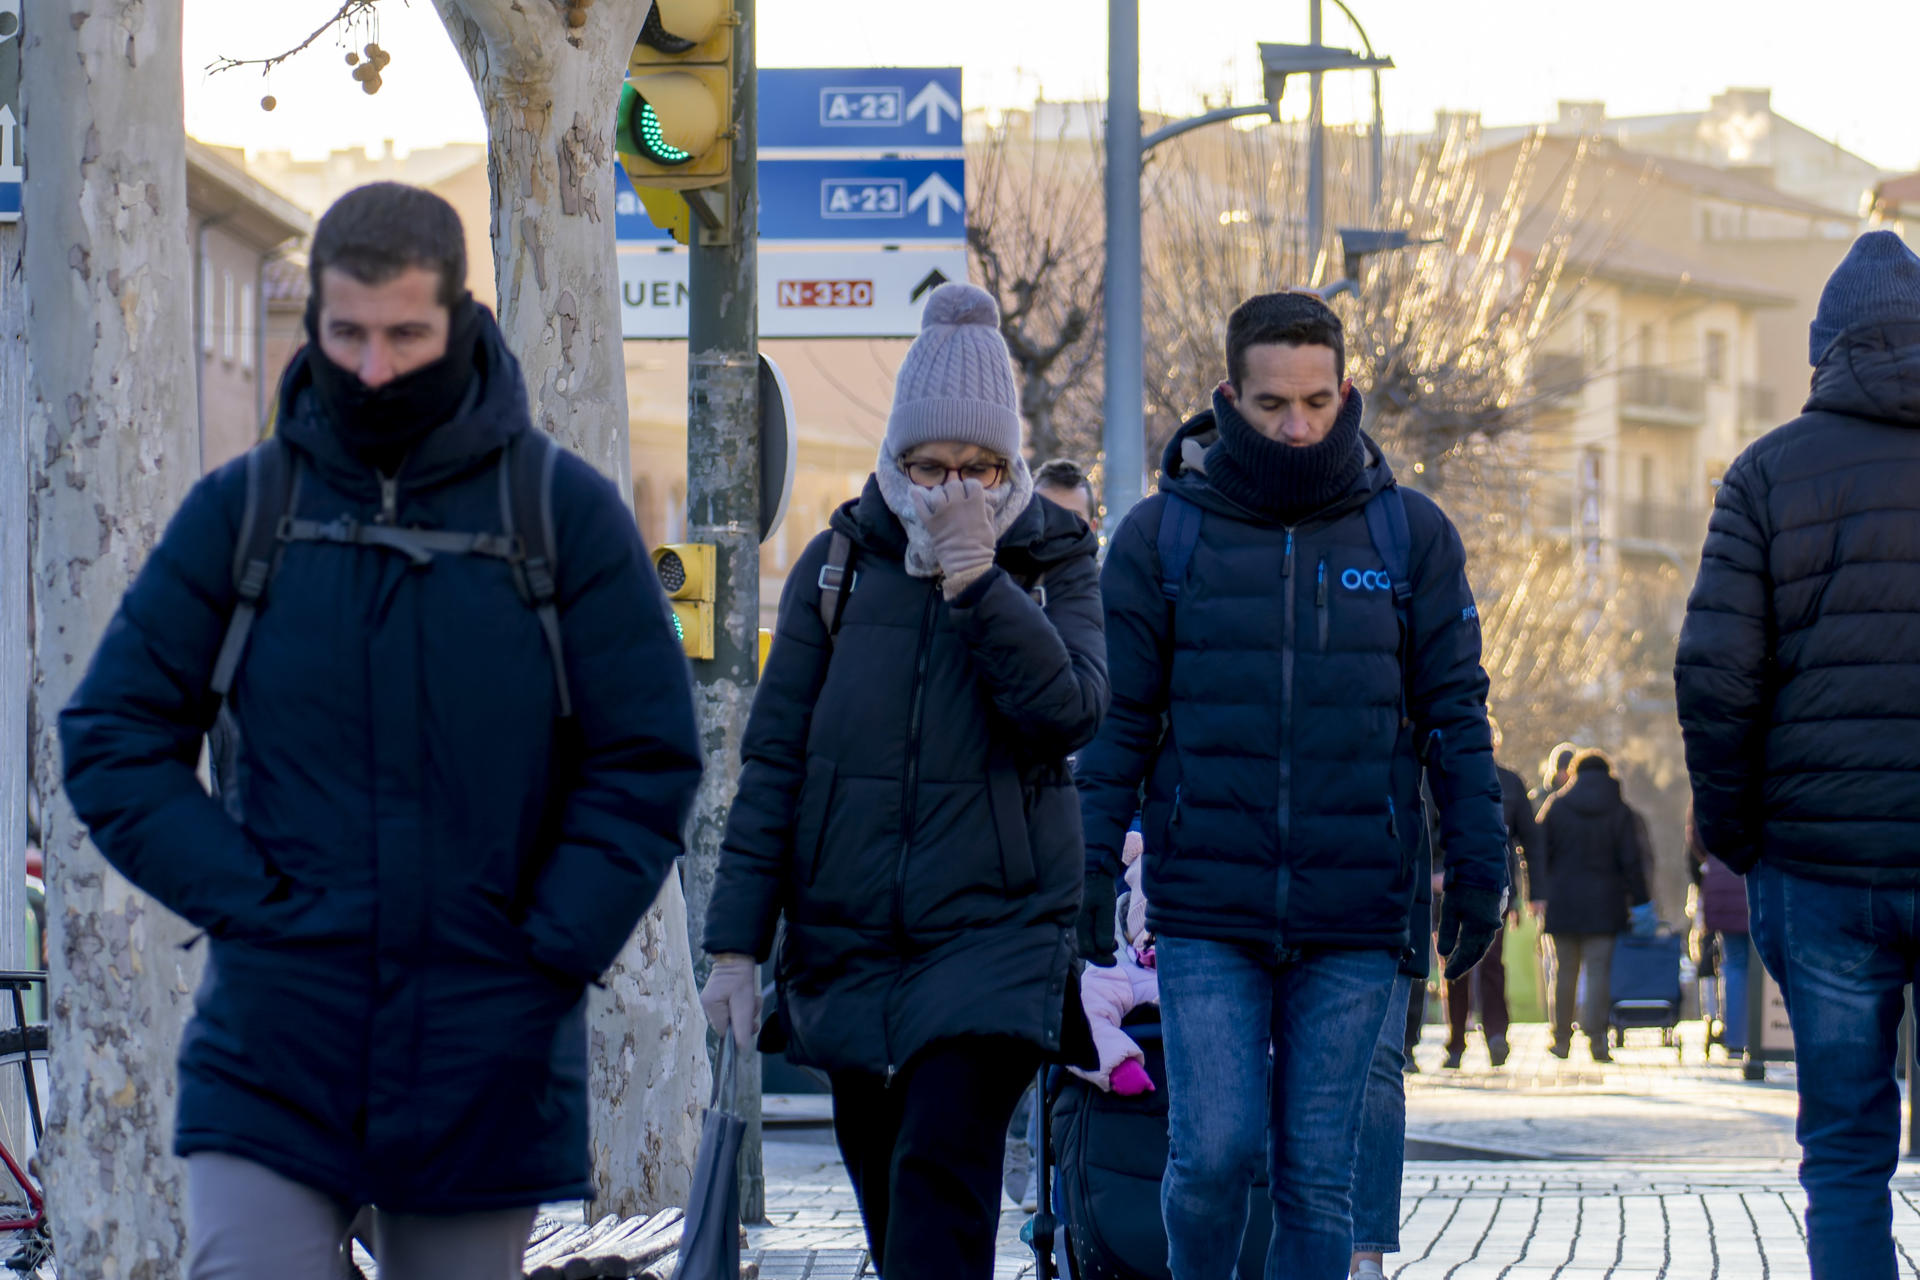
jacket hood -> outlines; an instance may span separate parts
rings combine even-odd
[[[1038,572],[1080,556],[1096,554],[1099,539],[1077,516],[1037,494],[998,541],[998,561],[1013,571]],[[862,551],[904,561],[908,534],[881,494],[877,479],[870,474],[859,496],[842,504],[832,515],[829,527],[846,535]]]
[[[1920,426],[1920,320],[1866,322],[1846,329],[1829,345],[1814,372],[1811,393],[1805,407],[1807,412],[1830,412],[1904,426]]]
[[[1620,782],[1609,774],[1593,769],[1575,776],[1574,781],[1559,795],[1558,802],[1581,814],[1595,816],[1606,813],[1620,806],[1623,802]]]
[[[453,417],[429,434],[401,466],[400,479],[404,488],[434,485],[466,473],[493,457],[511,438],[532,427],[523,375],[491,313],[482,308],[474,387]],[[293,357],[278,387],[275,431],[340,488],[360,496],[377,496],[380,484],[374,469],[350,453],[336,434],[313,384],[310,362],[316,357],[309,346],[302,346]]]
[[[1204,475],[1208,452],[1218,443],[1220,432],[1211,408],[1187,420],[1169,441],[1163,452],[1159,490],[1176,493],[1194,504],[1244,522],[1277,526],[1280,522],[1250,510],[1219,492]],[[1343,514],[1365,504],[1374,494],[1395,483],[1391,467],[1378,445],[1363,432],[1360,438],[1367,455],[1366,464],[1348,494],[1308,519],[1315,521]]]

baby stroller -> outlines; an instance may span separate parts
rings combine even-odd
[[[1109,1093],[1057,1067],[1041,1073],[1041,1127],[1036,1176],[1038,1212],[1029,1225],[1040,1280],[1170,1280],[1159,1192],[1168,1156],[1167,1083],[1157,1008],[1148,1004],[1135,1010],[1122,1025],[1143,1050],[1155,1091],[1131,1098]],[[1250,1190],[1248,1224],[1242,1245],[1239,1275],[1262,1275],[1273,1221],[1265,1173]]]

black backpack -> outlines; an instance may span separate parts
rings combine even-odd
[[[560,450],[542,431],[529,429],[513,437],[501,451],[497,469],[501,530],[464,532],[363,523],[345,513],[326,522],[296,517],[303,467],[298,454],[276,435],[257,445],[247,454],[245,502],[232,565],[232,578],[237,598],[209,685],[222,702],[209,747],[215,790],[239,819],[237,788],[221,786],[221,780],[235,778],[239,760],[239,729],[230,712],[229,696],[255,620],[268,599],[269,587],[288,545],[303,542],[379,547],[405,556],[416,565],[427,565],[438,555],[491,557],[508,563],[523,602],[536,613],[551,656],[562,719],[573,715],[556,600],[552,483]]]

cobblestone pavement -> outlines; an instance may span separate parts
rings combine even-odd
[[[1547,1030],[1536,1024],[1512,1029],[1513,1056],[1503,1070],[1492,1069],[1477,1031],[1461,1071],[1442,1071],[1444,1028],[1430,1027],[1417,1056],[1423,1071],[1408,1079],[1409,1135],[1415,1150],[1484,1154],[1488,1159],[1410,1160],[1403,1188],[1402,1252],[1388,1258],[1387,1275],[1408,1280],[1695,1280],[1795,1280],[1809,1276],[1804,1250],[1804,1199],[1795,1177],[1793,1068],[1772,1065],[1765,1083],[1744,1082],[1738,1064],[1705,1055],[1698,1024],[1683,1026],[1679,1053],[1642,1032],[1608,1064],[1595,1064],[1581,1042],[1565,1063],[1546,1054]],[[750,1233],[765,1280],[854,1280],[866,1263],[858,1211],[828,1133],[771,1131],[766,1151],[770,1224]],[[1920,1278],[1920,1164],[1903,1164],[1895,1183],[1895,1213],[1902,1274]],[[1032,1277],[1034,1260],[1017,1235],[1026,1215],[1008,1205],[1002,1217],[996,1280]]]
[[[1388,1259],[1387,1275],[1405,1280],[1657,1280],[1802,1280],[1809,1275],[1804,1252],[1803,1200],[1790,1163],[1745,1169],[1673,1163],[1652,1168],[1621,1162],[1410,1162],[1403,1189],[1402,1251]],[[769,1224],[750,1233],[762,1280],[854,1280],[865,1268],[864,1243],[854,1199],[828,1144],[773,1140],[767,1144]],[[1896,1233],[1904,1275],[1920,1276],[1920,1171],[1903,1170],[1895,1184]],[[1002,1216],[996,1280],[1032,1278],[1033,1258],[1016,1234],[1026,1215],[1009,1206]]]

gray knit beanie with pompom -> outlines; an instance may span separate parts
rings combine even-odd
[[[921,331],[904,358],[897,375],[884,446],[893,458],[924,442],[973,443],[1010,460],[1020,454],[1023,434],[1015,382],[1007,348],[998,328],[999,312],[993,297],[977,286],[956,282],[942,285],[930,294],[924,308]]]

